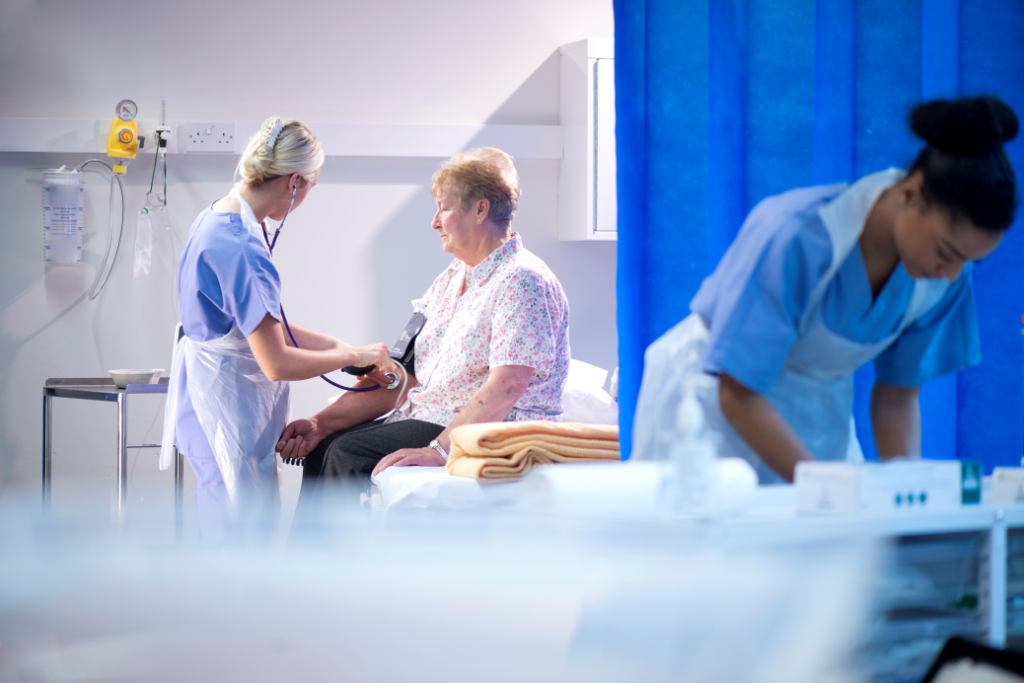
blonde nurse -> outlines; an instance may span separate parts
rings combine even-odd
[[[355,348],[333,338],[292,325],[298,348],[289,341],[282,323],[281,281],[265,239],[265,219],[279,220],[300,207],[317,182],[324,156],[320,144],[303,122],[274,117],[267,120],[248,144],[235,172],[239,180],[231,192],[201,212],[191,227],[188,240],[180,259],[178,289],[184,336],[176,347],[168,407],[162,464],[169,465],[170,442],[186,455],[196,477],[196,499],[202,516],[208,520],[231,519],[243,509],[272,510],[277,500],[278,463],[274,448],[289,416],[289,381],[311,378],[347,366],[378,366],[371,377],[387,384],[382,373],[393,370],[385,343]]]

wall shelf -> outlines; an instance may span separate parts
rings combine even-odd
[[[444,158],[473,147],[490,146],[497,147],[520,159],[562,159],[562,126],[509,125],[372,124],[368,123],[309,123],[328,156],[349,157],[415,157]],[[43,152],[105,154],[110,119],[0,118],[0,152]],[[234,121],[235,154],[241,153],[247,141],[260,127],[259,121]],[[142,154],[153,154],[152,133],[159,121],[139,119],[139,133],[147,138]],[[170,121],[172,133],[168,146],[169,154],[179,154],[177,142],[179,132],[187,121]]]

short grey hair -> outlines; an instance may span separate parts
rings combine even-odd
[[[449,187],[454,191],[460,202],[461,209],[466,212],[471,204],[481,199],[487,199],[490,205],[488,218],[494,223],[509,228],[516,213],[521,192],[518,175],[511,156],[499,149],[484,147],[457,154],[445,162],[432,178],[431,194],[436,198]]]

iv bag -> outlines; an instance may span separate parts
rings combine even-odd
[[[43,183],[43,214],[44,262],[48,264],[77,265],[81,263],[82,255],[82,238],[84,219],[84,190],[81,172],[44,172]]]
[[[148,207],[144,207],[139,211],[138,216],[133,258],[133,280],[140,280],[150,273],[153,243],[153,231],[151,219]]]
[[[177,262],[166,208],[158,204],[155,205],[147,201],[146,205],[139,211],[133,253],[133,280],[141,280],[152,272],[154,253],[156,254],[158,269],[162,261],[171,265],[172,273]]]

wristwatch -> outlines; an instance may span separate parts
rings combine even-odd
[[[436,439],[429,442],[429,447],[432,448],[440,454],[447,464],[448,458],[448,454],[444,448]]]

